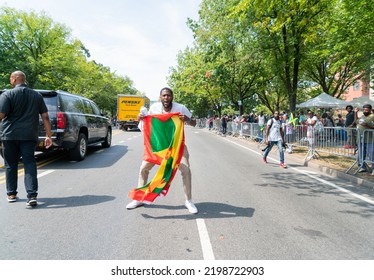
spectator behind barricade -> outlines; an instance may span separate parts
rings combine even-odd
[[[345,121],[345,125],[344,125],[347,130],[347,141],[345,146],[343,147],[346,149],[355,148],[356,146],[356,129],[355,131],[356,125],[355,118],[355,114],[353,111],[353,106],[351,105],[347,105],[349,106],[346,106],[347,113]]]
[[[335,125],[338,127],[344,127],[344,126],[345,121],[341,114],[338,114],[338,118],[336,120]]]
[[[374,114],[372,114],[372,106],[369,104],[365,104],[363,107],[363,113],[361,117],[358,117],[359,108],[355,108],[355,121],[357,124],[357,128],[358,132],[357,139],[358,137],[357,143],[359,143],[358,148],[358,154],[359,172],[368,172],[367,166],[368,165],[364,164],[366,160],[371,162],[371,167],[372,171],[371,175],[374,176],[374,136],[373,138],[374,131],[369,131],[374,129]]]
[[[332,118],[329,113],[330,112],[324,112],[322,115],[321,120],[323,127],[328,128],[323,130],[323,136],[325,141],[329,141],[329,142],[334,140],[334,132],[331,128],[335,126],[335,124]]]
[[[208,123],[209,130],[211,130],[213,128],[214,116],[213,116],[209,118]]]
[[[304,115],[304,113],[305,112],[301,111],[298,113],[299,123],[300,124],[304,124],[306,121],[308,117]]]
[[[328,112],[326,112],[322,114],[322,116],[321,121],[324,127],[333,127],[335,126],[334,122]]]
[[[258,136],[261,140],[264,136],[264,132],[265,124],[266,119],[265,121],[265,116],[262,110],[260,113],[261,114],[257,116],[257,121],[259,129],[258,132]]]
[[[315,115],[313,111],[308,111],[307,115],[308,117],[305,123],[305,124],[307,127],[307,138],[310,146],[311,152],[312,150],[312,155],[314,154],[315,146],[315,133],[316,135],[315,127],[318,121],[318,119],[316,115]]]
[[[292,143],[294,140],[294,130],[293,123],[290,119],[287,113],[286,115],[285,113],[284,117],[284,121],[282,125],[283,129],[283,130],[285,133],[285,142],[288,143]]]
[[[255,117],[254,113],[250,113],[249,117],[249,121],[250,123],[254,123],[255,121],[255,119],[254,121]]]
[[[260,128],[264,126],[265,124],[265,116],[263,112],[261,110],[260,115],[257,116],[257,122],[260,127]]]
[[[335,126],[336,127],[340,129],[336,129],[335,132],[336,139],[340,141],[346,139],[346,133],[344,129],[343,130],[345,120],[344,119],[341,114],[338,114],[338,115],[334,122]]]
[[[236,130],[240,122],[241,118],[242,117],[238,115],[237,114],[233,120],[233,122],[232,129]]]
[[[330,112],[327,112],[327,117],[328,123],[330,126],[328,127],[335,127],[335,123],[333,119],[333,117],[332,117]]]
[[[225,135],[227,131],[227,116],[225,115],[223,115],[221,119],[222,133]]]

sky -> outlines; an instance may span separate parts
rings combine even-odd
[[[94,1],[90,0],[0,0],[0,6],[14,7],[18,10],[39,12],[43,11],[56,22],[66,25],[72,32],[73,37],[81,41],[91,54],[90,59],[102,64],[118,75],[129,77],[134,83],[134,87],[145,94],[152,100],[158,99],[160,89],[167,85],[167,77],[169,73],[169,68],[177,65],[177,54],[193,44],[193,34],[186,24],[188,17],[198,21],[198,11],[202,0],[98,0]]]

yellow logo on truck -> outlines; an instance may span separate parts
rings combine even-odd
[[[125,95],[123,96],[119,95],[118,97],[117,110],[117,120],[120,121],[137,121],[138,115],[140,111],[140,109],[143,105],[149,108],[149,100],[148,98],[144,96],[140,96],[132,95],[131,96]]]
[[[123,100],[120,102],[126,104],[124,105],[134,106],[140,104],[140,101],[132,100]]]

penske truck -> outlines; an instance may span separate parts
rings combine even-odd
[[[119,128],[127,131],[129,129],[138,128],[138,116],[140,112],[140,108],[143,106],[149,109],[150,105],[150,99],[144,95],[119,94],[117,97],[117,123],[119,126]]]

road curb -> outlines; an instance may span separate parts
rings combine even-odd
[[[342,172],[327,166],[315,163],[309,161],[304,164],[305,166],[317,169],[326,174],[334,177],[348,181],[357,186],[363,187],[367,188],[371,190],[374,190],[374,182],[365,179],[359,178],[353,175]]]

